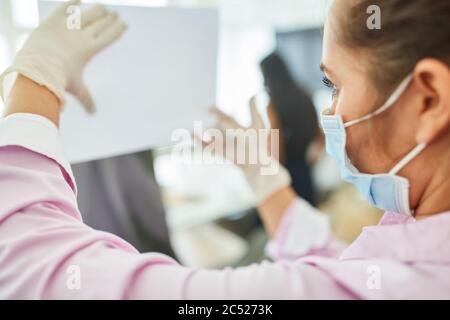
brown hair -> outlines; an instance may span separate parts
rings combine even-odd
[[[374,85],[385,94],[404,78],[409,73],[413,70],[418,61],[424,58],[436,58],[450,65],[450,0],[357,0],[351,1],[343,0],[345,7],[339,20],[337,36],[343,44],[352,48],[362,49],[368,54],[369,64],[369,69]],[[365,10],[372,5],[376,5],[380,8],[381,18],[380,29],[369,29],[366,24],[370,14]]]

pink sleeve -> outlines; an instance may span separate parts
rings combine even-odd
[[[182,266],[169,257],[156,253],[141,254],[127,242],[112,234],[95,230],[83,224],[76,200],[76,186],[70,166],[65,158],[57,128],[47,119],[31,114],[15,114],[0,120],[0,299],[140,299],[219,298],[223,299],[292,298],[349,298],[348,292],[341,288],[330,275],[314,265],[297,261],[292,262],[264,263],[237,269],[211,270],[196,270]]]
[[[296,262],[264,263],[237,269],[211,270],[196,270],[181,266],[174,260],[164,255],[156,253],[141,254],[123,240],[111,234],[94,230],[82,223],[70,177],[60,165],[45,156],[18,146],[0,147],[0,282],[0,299],[141,299],[185,299],[203,298],[208,299],[309,298],[349,298],[348,293],[339,287],[330,276],[312,265]]]
[[[339,257],[342,251],[346,248],[346,244],[338,240],[332,235],[329,217],[312,206],[303,199],[299,198],[291,204],[285,212],[274,239],[269,242],[266,248],[266,254],[275,260],[285,259],[290,260],[294,260],[304,256],[320,256],[334,258]]]

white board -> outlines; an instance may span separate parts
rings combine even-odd
[[[166,8],[111,6],[109,8],[118,12],[122,19],[128,23],[128,29],[121,39],[103,51],[90,62],[85,71],[85,80],[95,100],[97,111],[93,116],[86,114],[80,104],[72,97],[68,97],[68,102],[61,118],[61,134],[68,158],[71,163],[77,163],[120,155],[144,150],[173,143],[170,139],[172,131],[178,128],[193,129],[193,120],[206,120],[209,107],[215,104],[218,20],[216,10],[205,8]],[[40,16],[45,17],[57,5],[53,2],[41,2],[40,7]]]

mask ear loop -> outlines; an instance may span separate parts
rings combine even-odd
[[[427,145],[426,143],[423,143],[419,144],[414,148],[396,165],[389,171],[389,174],[395,175],[412,160],[420,153],[424,150]],[[411,210],[410,214],[413,218],[415,215],[415,210],[413,209],[409,209]]]
[[[422,143],[420,144],[419,144],[414,148],[400,161],[390,170],[388,174],[396,175],[394,174],[396,174],[420,153],[424,150],[427,145],[426,143]]]
[[[355,124],[362,122],[371,118],[383,112],[393,105],[399,98],[404,92],[412,79],[413,75],[409,74],[399,85],[393,93],[388,99],[381,107],[374,111],[358,119],[352,120],[345,123],[344,122],[344,127],[346,128]]]

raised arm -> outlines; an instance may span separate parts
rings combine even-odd
[[[338,256],[345,246],[335,239],[331,233],[330,221],[327,216],[299,197],[290,185],[291,180],[288,172],[278,161],[276,146],[277,138],[277,132],[267,130],[252,98],[250,102],[250,109],[252,120],[250,127],[243,127],[233,118],[217,109],[212,109],[218,118],[216,129],[220,130],[226,141],[235,140],[232,145],[227,144],[215,152],[222,152],[225,157],[232,161],[241,168],[247,182],[254,194],[258,211],[268,234],[271,240],[268,246],[268,254],[274,258],[286,258],[293,259],[313,253],[317,255],[330,256]],[[251,153],[258,151],[257,163],[250,163]],[[245,162],[239,161],[239,151],[244,156]],[[215,147],[214,142],[209,142],[210,147]],[[252,140],[252,136],[257,138]],[[269,152],[264,152],[265,148]]]

